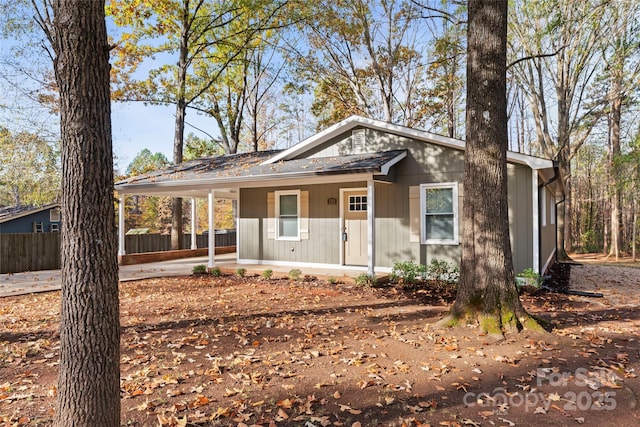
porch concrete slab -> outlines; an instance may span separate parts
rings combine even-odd
[[[234,274],[238,268],[244,268],[247,275],[261,275],[264,270],[272,269],[274,277],[286,277],[291,269],[298,268],[301,272],[302,278],[306,275],[324,279],[332,277],[340,281],[351,281],[365,271],[361,268],[347,269],[339,269],[281,266],[257,264],[237,264],[236,253],[215,255],[215,263],[225,274]],[[4,297],[59,290],[61,289],[61,270],[47,270],[43,271],[5,274],[0,274],[0,297]],[[120,282],[158,277],[180,276],[192,274],[193,267],[197,265],[206,265],[209,259],[205,256],[126,266],[119,266],[119,278]]]
[[[0,274],[0,297],[59,290],[61,289],[61,270],[45,270],[32,272]],[[207,265],[208,257],[187,258],[153,263],[119,266],[119,278],[120,282],[150,278],[186,275],[191,274],[194,266],[201,264]],[[235,262],[235,253],[216,256],[216,263]]]

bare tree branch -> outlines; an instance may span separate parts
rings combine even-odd
[[[553,53],[541,54],[533,55],[521,58],[518,59],[514,61],[507,65],[507,70],[508,70],[513,66],[521,62],[533,59],[549,57],[551,57],[555,56],[568,46],[569,45],[563,45]]]

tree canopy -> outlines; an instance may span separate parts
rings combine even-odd
[[[59,199],[60,193],[60,166],[58,149],[37,135],[26,132],[12,134],[8,129],[0,128],[0,162],[3,166],[0,170],[0,205],[40,205],[52,202]]]
[[[389,0],[321,2],[242,0],[216,2],[209,0],[110,0],[107,5],[111,46],[113,98],[118,101],[175,106],[173,144],[172,163],[183,160],[187,133],[217,145],[226,153],[289,146],[353,113],[460,138],[465,137],[464,110],[466,4],[455,0]],[[518,0],[509,4],[507,78],[510,147],[515,150],[557,160],[568,197],[559,208],[559,241],[568,250],[581,250],[583,235],[598,235],[597,244],[619,254],[629,250],[632,219],[626,208],[615,208],[630,196],[626,189],[616,195],[621,179],[612,158],[627,153],[637,132],[639,51],[637,24],[640,20],[637,1],[585,0]],[[27,122],[36,116],[27,109],[37,102],[47,114],[55,113],[57,90],[51,69],[44,66],[48,57],[39,53],[42,37],[33,24],[31,2],[0,0],[6,13],[1,19],[3,35],[13,39],[3,52],[0,73],[8,94],[0,107],[7,119],[0,123],[16,134],[26,130],[48,140],[55,140],[40,126],[9,126],[18,117]],[[588,205],[577,198],[596,190],[577,187],[588,182],[604,185],[598,191],[607,202],[592,200],[607,217],[585,222],[580,209]],[[579,166],[581,151],[601,152],[602,180],[590,181],[579,175],[587,170]],[[190,121],[198,114],[198,125]]]

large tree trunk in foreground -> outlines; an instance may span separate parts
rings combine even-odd
[[[55,0],[53,4],[53,31],[50,35],[55,54],[55,73],[60,92],[61,135],[62,139],[62,297],[60,339],[59,397],[56,425],[61,426],[120,426],[120,379],[119,350],[120,336],[118,286],[117,237],[114,221],[113,190],[113,165],[111,137],[109,77],[109,56],[104,13],[104,0]]]
[[[506,153],[508,142],[506,96],[506,76],[507,0],[495,1],[469,0],[468,5],[468,35],[466,140],[462,235],[462,255],[460,281],[457,297],[448,317],[442,320],[442,324],[455,324],[459,321],[478,320],[483,331],[493,335],[500,335],[504,332],[516,330],[524,323],[534,323],[521,305],[515,284],[509,233],[507,194],[507,174]]]

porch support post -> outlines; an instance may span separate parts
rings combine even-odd
[[[125,244],[125,197],[124,193],[119,195],[118,214],[118,256],[120,257],[126,255]]]
[[[191,249],[193,250],[197,249],[197,207],[196,198],[192,198],[191,201]]]
[[[367,205],[368,249],[368,269],[367,274],[372,277],[375,275],[375,203],[375,185],[373,180],[367,180]]]
[[[215,208],[215,204],[214,191],[209,189],[208,198],[208,268],[215,268],[215,228],[214,224]]]

